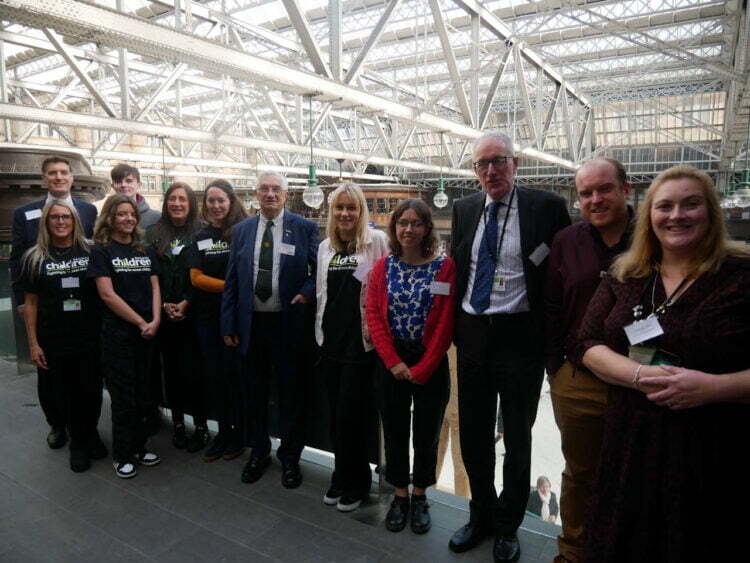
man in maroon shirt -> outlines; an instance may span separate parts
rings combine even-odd
[[[566,463],[562,478],[560,505],[563,531],[558,539],[560,555],[554,560],[558,563],[579,561],[582,555],[584,514],[593,481],[601,443],[607,397],[607,385],[587,370],[566,360],[590,300],[615,256],[628,249],[633,213],[625,201],[631,190],[623,165],[614,159],[596,159],[586,163],[576,172],[575,180],[582,220],[560,231],[555,237],[550,254],[545,293],[546,337],[546,370],[550,379],[553,408],[556,422],[561,432],[562,448]]]

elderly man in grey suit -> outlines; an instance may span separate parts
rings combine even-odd
[[[535,418],[544,370],[544,329],[543,292],[548,252],[555,234],[570,223],[565,200],[551,192],[524,188],[514,185],[519,158],[514,155],[512,140],[500,133],[487,133],[475,141],[472,162],[483,191],[455,201],[453,209],[452,252],[457,268],[455,341],[458,353],[459,424],[462,455],[469,478],[472,495],[470,521],[453,535],[448,546],[457,553],[469,550],[491,533],[495,536],[493,553],[495,561],[516,561],[521,555],[516,532],[524,516],[530,483],[531,431]],[[495,469],[494,430],[499,394],[505,429],[504,437],[506,452],[503,467],[503,490],[498,498],[494,482]]]

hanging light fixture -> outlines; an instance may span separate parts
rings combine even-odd
[[[443,174],[443,131],[440,134],[440,174],[439,183],[437,191],[433,197],[433,203],[436,207],[441,209],[447,206],[449,199],[445,192],[445,188]]]
[[[304,203],[309,207],[315,209],[319,209],[325,198],[323,191],[318,185],[317,180],[317,172],[314,164],[313,149],[313,125],[312,102],[312,96],[310,93],[309,98],[310,132],[310,159],[308,183],[303,192],[302,198]]]

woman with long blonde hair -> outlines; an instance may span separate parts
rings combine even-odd
[[[372,423],[376,417],[372,391],[372,383],[375,355],[366,327],[364,310],[370,270],[375,262],[388,253],[385,234],[369,227],[369,215],[363,191],[355,184],[343,183],[329,195],[328,237],[319,245],[317,267],[317,310],[315,327],[316,339],[322,350],[321,368],[324,374],[329,398],[331,425],[331,435],[335,457],[335,467],[330,486],[323,499],[325,504],[337,506],[338,510],[346,512],[354,510],[367,498],[372,480],[369,462],[370,438],[373,434]]]
[[[716,189],[706,173],[684,165],[664,170],[651,184],[641,207],[630,250],[617,259],[591,301],[578,336],[582,363],[600,378],[611,384],[600,464],[588,515],[586,561],[693,561],[724,560],[715,554],[731,540],[719,539],[726,521],[718,516],[729,511],[736,501],[725,496],[724,485],[743,480],[742,448],[734,434],[750,420],[750,388],[750,360],[745,350],[750,338],[750,255],[746,248],[728,239]]]
[[[86,278],[90,250],[75,206],[63,200],[53,199],[43,207],[37,243],[23,255],[19,288],[25,292],[25,308],[24,321],[26,325],[31,361],[37,367],[39,387],[40,403],[54,402],[57,411],[67,414],[65,425],[70,435],[70,469],[75,472],[83,472],[91,466],[91,459],[102,459],[109,454],[97,432],[102,396],[102,380],[98,357],[98,337],[100,317],[94,284]]]

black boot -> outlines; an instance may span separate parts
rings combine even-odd
[[[388,530],[394,532],[399,532],[403,530],[406,525],[410,508],[409,497],[395,496],[385,519],[385,525]]]
[[[411,528],[414,533],[421,534],[428,532],[431,527],[431,520],[429,512],[429,505],[426,498],[426,495],[418,495],[412,494],[411,499]]]

